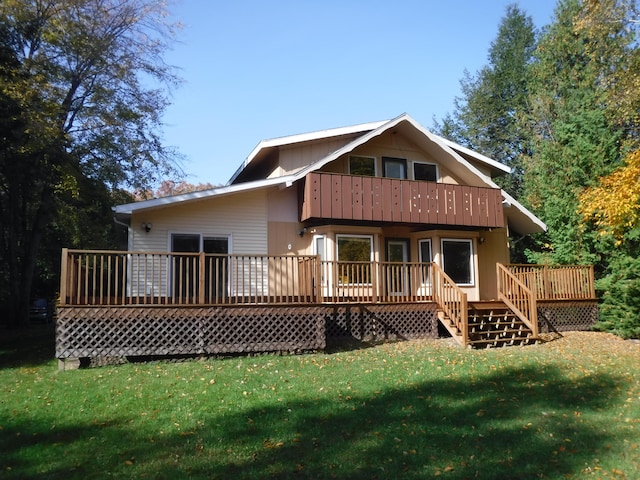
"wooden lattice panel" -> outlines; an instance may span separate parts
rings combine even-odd
[[[423,338],[434,338],[438,336],[437,317],[437,306],[433,304],[390,304],[388,305],[342,305],[331,307],[326,319],[327,337],[329,343],[333,339],[343,339],[348,338],[363,341],[397,340]]]
[[[324,320],[326,308],[319,306],[271,306],[259,307],[221,308],[216,317],[215,321],[205,323],[205,351],[212,354],[277,351],[293,351],[316,350],[325,348]]]
[[[102,358],[144,356],[190,355],[205,354],[312,350],[325,348],[325,331],[324,320],[327,308],[321,306],[299,307],[210,307],[206,308],[172,307],[62,307],[58,309],[56,332],[56,357],[60,359],[71,358]]]
[[[598,321],[598,306],[597,301],[565,301],[561,302],[538,302],[538,307],[539,327],[541,332],[548,333],[551,331],[581,331],[588,330]]]

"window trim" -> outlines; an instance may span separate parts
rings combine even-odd
[[[446,260],[444,250],[444,242],[459,243],[465,243],[469,245],[469,261],[470,283],[461,283],[455,282],[457,286],[471,287],[475,286],[475,282],[476,274],[475,269],[474,254],[474,244],[473,239],[465,238],[441,238],[440,243],[440,251],[442,268],[446,273],[445,264]]]

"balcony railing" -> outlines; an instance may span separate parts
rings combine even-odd
[[[307,175],[304,188],[304,196],[301,214],[301,221],[313,220],[339,220],[402,223],[410,224],[415,223],[437,225],[466,226],[496,228],[504,226],[502,195],[499,189],[475,187],[441,183],[346,175],[314,172]]]

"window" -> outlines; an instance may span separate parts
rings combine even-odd
[[[419,248],[420,262],[425,263],[431,263],[432,259],[431,240],[429,239],[419,240]],[[430,267],[425,266],[425,267],[421,269],[422,284],[431,284],[430,271]]]
[[[420,261],[423,263],[428,263],[432,262],[431,243],[431,239],[419,240],[419,247]]]
[[[351,175],[372,176],[376,176],[375,167],[375,157],[355,156],[350,156],[349,159],[349,172]]]
[[[383,167],[384,173],[384,177],[402,179],[406,179],[407,177],[406,160],[401,158],[386,157],[382,157]]]
[[[445,272],[456,284],[465,285],[471,285],[474,283],[473,272],[472,241],[465,239],[442,239],[443,268]]]
[[[437,172],[437,165],[428,163],[414,162],[413,165],[413,170],[414,180],[427,181],[436,182],[438,177]]]
[[[348,284],[371,284],[371,265],[373,249],[373,240],[372,236],[364,235],[336,235],[337,255],[336,255],[338,262],[342,262],[338,267],[338,279],[339,283]]]
[[[229,242],[230,238],[226,236],[216,237],[206,237],[199,234],[185,234],[173,233],[171,237],[171,251],[175,252],[172,256],[170,280],[173,284],[173,295],[181,301],[195,298],[203,287],[205,296],[208,302],[216,302],[222,297],[227,294],[229,269],[228,264]],[[194,254],[200,252],[219,255],[207,255],[205,260],[204,285],[200,285],[200,258]]]
[[[321,272],[322,270],[321,284],[325,285],[326,283],[325,269],[329,267],[324,263],[326,259],[326,252],[325,248],[326,242],[326,235],[315,235],[313,244],[314,250],[314,255],[319,255],[321,263]]]

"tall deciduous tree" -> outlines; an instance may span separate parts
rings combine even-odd
[[[505,15],[501,20],[496,38],[491,45],[488,56],[488,64],[473,76],[466,72],[464,78],[461,82],[462,96],[456,99],[454,112],[446,117],[441,124],[436,124],[436,130],[442,135],[488,156],[513,168],[513,175],[502,179],[502,187],[516,197],[520,197],[522,176],[521,155],[527,144],[526,134],[517,118],[528,108],[526,103],[528,87],[527,69],[535,47],[535,35],[532,19],[515,4],[507,6]]]
[[[160,139],[161,115],[167,103],[166,89],[177,81],[172,69],[161,60],[174,36],[174,25],[167,23],[164,3],[153,0],[4,0],[0,5],[0,56],[0,106],[5,114],[1,124],[3,146],[0,152],[0,213],[3,219],[1,230],[1,287],[10,317],[16,322],[25,318],[40,246],[63,196],[77,198],[87,180],[108,189],[126,183],[134,187],[145,188],[160,175],[175,170],[174,153],[163,146]]]

